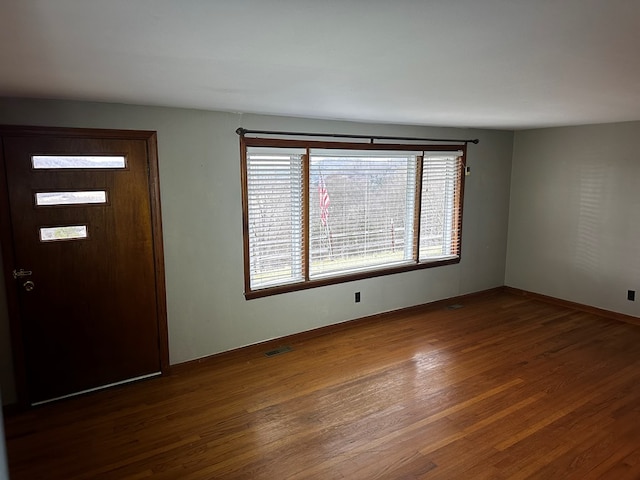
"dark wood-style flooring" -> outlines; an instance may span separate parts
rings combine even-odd
[[[449,309],[442,305],[373,319],[314,338],[304,338],[292,344],[293,352],[267,358],[263,353],[278,342],[176,368],[172,375],[40,407],[5,419],[12,479],[270,479],[553,479],[640,479],[640,327],[505,292],[465,299],[463,308]]]

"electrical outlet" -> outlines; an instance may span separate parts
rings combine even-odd
[[[628,300],[631,301],[635,301],[635,290],[628,290],[627,297]]]
[[[355,292],[355,303],[359,303],[361,299],[361,297],[360,292]]]

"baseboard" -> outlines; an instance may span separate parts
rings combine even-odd
[[[635,325],[640,325],[640,318],[587,305],[561,299],[520,289],[512,287],[506,286],[502,290],[508,293],[529,298],[547,303],[565,307],[597,315]]]
[[[213,363],[236,360],[240,358],[246,359],[255,356],[262,356],[265,352],[284,345],[299,344],[311,339],[344,331],[365,324],[382,321],[387,321],[395,317],[418,313],[441,308],[452,304],[456,304],[478,298],[483,298],[503,292],[505,287],[495,287],[495,288],[448,298],[427,303],[372,315],[322,327],[257,343],[210,355],[196,359],[172,365],[170,371],[172,375],[178,375],[202,366],[207,366]]]

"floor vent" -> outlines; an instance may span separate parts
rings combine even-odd
[[[280,346],[275,349],[265,352],[265,356],[270,357],[278,355],[289,352],[293,350],[292,347],[288,346]]]
[[[463,305],[461,304],[453,304],[448,306],[447,305],[447,309],[452,310],[463,308]]]

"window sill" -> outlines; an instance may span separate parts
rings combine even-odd
[[[297,291],[365,279],[428,268],[456,264],[460,262],[460,256],[452,256],[434,261],[419,263],[406,264],[380,269],[361,271],[338,276],[332,275],[301,282],[269,287],[247,291],[244,295],[246,300],[248,300]]]

